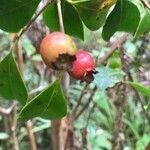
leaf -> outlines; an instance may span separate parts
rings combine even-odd
[[[135,33],[136,30],[140,20],[140,13],[137,6],[128,0],[118,0],[115,7],[112,12],[111,12],[107,18],[107,19],[103,28],[102,35],[103,39],[107,41],[108,41],[113,34],[117,31],[123,31],[133,33]]]
[[[139,23],[138,27],[135,34],[135,37],[138,37],[149,32],[150,30],[150,11],[146,10],[145,11],[145,12]]]
[[[4,132],[0,132],[0,140],[5,140],[9,138],[9,135],[8,134]]]
[[[41,0],[0,0],[0,28],[5,31],[10,32],[17,32],[24,26],[28,23],[35,11],[40,1]]]
[[[65,100],[60,84],[59,80],[56,80],[55,82],[42,92],[37,96],[34,98],[28,103],[27,103],[21,111],[19,115],[19,120],[22,121],[26,121],[35,117],[42,117],[46,119],[57,119],[62,117],[66,115],[67,111],[66,101]]]
[[[78,14],[72,5],[66,2],[65,3],[63,7],[62,5],[63,13],[63,20],[64,24],[65,32],[66,33],[73,36],[77,37],[83,40],[84,39],[84,35],[83,26],[81,19],[80,19]],[[43,17],[45,24],[51,29],[49,30],[56,31],[60,31],[59,17],[58,16],[57,7],[56,3],[52,3],[45,11],[43,15]]]
[[[150,98],[150,88],[145,87],[139,83],[135,82],[127,82],[127,84],[129,84],[138,91],[142,93],[140,94],[146,95],[144,96],[149,96]]]
[[[136,142],[136,150],[149,150],[149,147],[146,146],[149,145],[150,139],[150,138],[149,134],[144,133],[142,137]]]
[[[78,1],[80,2],[73,1],[72,3],[77,10],[82,20],[87,27],[88,28],[91,30],[96,30],[100,28],[104,23],[109,9],[116,1],[117,0],[104,0],[106,1],[98,0],[90,0],[88,1]]]
[[[1,61],[0,66],[0,97],[2,97],[9,100],[14,100],[14,99],[19,101],[22,105],[26,105],[25,104],[28,97],[27,91],[25,86],[22,80],[21,76],[17,67],[17,65],[13,57],[12,52],[11,52]]]
[[[120,70],[113,69],[106,67],[103,67],[95,69],[99,72],[93,76],[95,77],[94,81],[95,83],[100,89],[104,90],[109,87],[113,87],[116,83],[123,81],[124,73]]]
[[[120,56],[120,52],[119,51],[115,51],[111,57],[109,58],[108,63],[107,63],[109,67],[114,69],[121,68],[121,63]]]
[[[125,119],[123,120],[126,125],[131,129],[134,134],[136,138],[136,139],[140,139],[140,136],[136,128],[133,123],[129,120],[127,119]]]

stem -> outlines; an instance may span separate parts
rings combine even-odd
[[[29,120],[26,122],[26,129],[27,131],[30,144],[31,150],[37,150],[36,142],[35,137],[32,130],[33,126],[32,122]]]
[[[73,117],[75,116],[78,109],[81,104],[83,96],[84,96],[86,89],[87,91],[88,84],[86,84],[83,89],[79,97],[78,102],[74,109],[72,113]]]
[[[24,78],[24,69],[23,71],[24,64],[22,52],[22,49],[19,41],[17,41],[16,46],[16,53],[17,57],[18,65],[22,78]],[[30,144],[31,150],[37,150],[36,142],[35,137],[32,131],[32,126],[33,126],[31,121],[27,121],[25,125],[26,125],[26,129],[27,131]]]
[[[86,104],[79,112],[75,117],[75,120],[77,120],[80,116],[88,107],[90,103],[93,99],[93,97],[97,89],[97,87],[95,86],[92,91],[90,96]]]
[[[11,129],[12,134],[13,146],[14,150],[19,150],[19,145],[18,140],[16,135],[17,123],[17,102],[12,111],[13,112],[12,115],[12,119],[11,124],[12,122]]]
[[[49,5],[51,2],[51,0],[49,0],[43,8],[36,14],[35,15],[29,22],[20,32],[21,33],[18,33],[14,39],[13,44],[11,47],[12,50],[14,48],[16,44],[24,33],[27,31],[32,24],[40,15]]]
[[[149,10],[150,10],[150,6],[147,1],[143,0],[140,1],[143,3],[144,7],[145,7]]]
[[[53,120],[51,123],[51,133],[52,145],[52,149],[55,150],[64,150],[64,147],[67,136],[68,128],[67,122],[67,118],[65,116],[63,119]],[[57,0],[57,8],[59,20],[59,23],[61,32],[65,33],[64,32],[64,28],[63,19],[61,5],[61,0]],[[63,73],[65,72],[61,71],[59,72],[58,73],[57,79],[61,80],[63,76]]]
[[[113,150],[116,150],[121,149],[124,142],[124,141],[125,140],[120,137],[121,133],[124,133],[125,126],[123,121],[125,117],[125,109],[127,101],[127,97],[128,98],[126,93],[128,93],[128,88],[126,84],[122,84],[120,87],[120,89],[119,93],[120,93],[116,102],[117,112],[118,116],[116,117],[117,121],[116,120],[115,124],[116,122],[115,129],[113,137],[113,142],[112,140],[113,146],[112,144]],[[124,78],[124,81],[127,81],[128,79],[128,73],[129,67],[127,63],[125,55],[125,51],[123,47],[120,47],[121,53],[121,57],[120,55],[122,65],[122,69],[125,73],[126,74]]]
[[[124,34],[114,42],[111,44],[110,49],[104,56],[105,57],[100,58],[100,60],[98,62],[102,64],[103,64],[112,56],[114,52],[118,47],[124,43],[129,35],[130,34]],[[87,85],[85,85],[82,91],[80,96],[79,97],[77,105],[76,104],[75,108],[72,113],[72,118],[74,121],[73,117],[74,119],[74,115],[77,111],[77,110],[79,107],[82,101],[82,99],[85,93],[86,88],[87,90]],[[86,110],[85,108],[81,110],[80,113],[81,113],[80,115]],[[88,108],[87,104],[90,104],[90,102],[87,102],[86,107],[87,106]],[[91,109],[94,109],[96,105],[93,105],[94,108]],[[94,91],[96,87],[94,87],[93,89]],[[79,114],[76,116],[77,119]],[[91,94],[92,96],[93,92],[91,92]]]
[[[59,20],[60,28],[61,32],[65,33],[63,32],[65,32],[64,29],[63,17],[62,13],[61,4],[61,0],[57,0],[57,7]]]
[[[117,48],[123,44],[129,35],[130,34],[124,34],[119,38],[117,38],[119,39],[114,42],[113,43],[110,47],[110,51],[107,52],[104,56],[105,57],[100,58],[99,63],[104,64],[106,60],[107,60],[111,57],[113,53]]]

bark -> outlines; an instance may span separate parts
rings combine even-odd
[[[52,126],[51,130],[52,146],[53,150],[62,150],[66,149],[64,147],[66,140],[67,134],[67,130],[68,126],[67,123],[67,119],[66,117],[64,118],[59,120],[55,120],[51,122],[51,128]]]

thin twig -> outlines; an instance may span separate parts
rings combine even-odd
[[[133,89],[137,97],[137,99],[141,105],[143,114],[144,114],[147,119],[150,125],[150,118],[149,114],[145,111],[144,104],[144,103],[140,94],[134,87]],[[134,81],[132,76],[130,72],[130,70],[128,73],[129,81],[133,82]]]
[[[147,1],[143,0],[140,1],[143,3],[144,7],[145,7],[150,10],[150,6]]]
[[[16,102],[14,100],[10,107],[6,109],[7,108],[4,108],[0,107],[0,113],[4,114],[5,115],[10,115],[10,114],[15,106],[16,104]]]
[[[104,64],[106,60],[107,60],[111,57],[113,53],[119,46],[123,44],[129,35],[129,34],[126,33],[124,34],[115,41],[114,41],[110,47],[110,50],[103,56],[105,57],[100,58],[99,63]]]
[[[64,25],[62,11],[61,4],[61,0],[57,0],[57,8],[58,12],[59,22],[61,32],[65,33],[63,32],[65,32],[64,29]]]
[[[77,104],[72,112],[72,115],[75,116],[78,109],[81,104],[82,100],[83,97],[86,92],[88,85],[87,83],[82,90],[78,100]]]
[[[38,92],[40,92],[46,88],[48,86],[44,86],[42,85],[37,88],[33,89],[29,92],[29,96],[31,96],[37,93]]]
[[[91,92],[91,94],[86,104],[85,105],[79,112],[75,117],[75,119],[76,121],[85,110],[86,110],[93,99],[93,97],[97,89],[96,85]]]
[[[31,150],[37,150],[36,142],[34,134],[32,130],[33,126],[32,122],[29,120],[26,122],[26,131],[27,131],[30,144]]]
[[[124,34],[114,42],[112,44],[110,47],[110,50],[103,56],[105,57],[100,58],[98,62],[102,64],[104,64],[112,55],[117,48],[121,46],[119,45],[122,45],[126,40],[129,35],[130,34],[125,34],[127,33]],[[79,97],[77,105],[76,104],[75,108],[78,109],[81,103],[83,97],[85,93],[86,88],[87,90],[87,85],[85,85]],[[95,107],[95,105],[92,106],[94,107],[90,108],[93,110]],[[74,113],[72,113],[72,117],[74,118]],[[77,112],[77,110],[72,111],[75,112],[73,111]],[[92,88],[95,89],[95,88],[96,87]],[[84,110],[86,110],[85,108]]]
[[[16,104],[13,108],[12,113],[13,111],[12,115],[11,126],[12,137],[14,150],[19,150],[19,145],[16,133],[17,125],[17,102]]]
[[[16,46],[16,53],[17,57],[18,65],[22,78],[24,78],[24,69],[23,71],[24,63],[23,58],[22,49],[21,45],[19,41],[17,41]],[[27,121],[25,125],[26,127],[27,133],[28,131],[28,136],[30,144],[31,150],[37,150],[36,142],[35,137],[32,131],[32,126],[33,126],[31,121]],[[15,121],[17,121],[17,119],[14,119],[14,126],[13,124],[14,128],[14,132],[15,130],[16,125],[15,127]]]
[[[18,36],[17,34],[14,40],[14,43],[16,43],[21,37],[29,28],[32,24],[40,15],[49,5],[51,2],[50,0],[49,0],[43,8],[37,13],[35,15],[29,22],[20,32],[19,34],[18,32]]]
[[[52,148],[56,150],[63,150],[65,146],[65,144],[67,137],[68,131],[68,127],[66,123],[66,119],[68,118],[64,117],[63,119],[53,120],[51,123],[51,129],[52,135],[51,133],[52,137],[51,135],[52,143]],[[64,32],[64,28],[63,19],[61,5],[61,0],[57,0],[56,3],[57,1],[57,8],[59,20],[59,23],[61,32],[65,33]],[[64,76],[61,76],[61,80],[62,78]]]
[[[87,128],[91,115],[93,113],[96,106],[96,102],[95,101],[91,109],[90,110],[87,118],[86,127]]]
[[[116,117],[117,119],[115,127],[115,130],[112,143],[113,143],[113,150],[117,150],[122,149],[123,141],[124,143],[122,136],[124,129],[125,128],[123,120],[125,116],[124,110],[126,105],[127,100],[127,96],[126,93],[128,93],[128,88],[126,84],[121,84],[120,86],[120,90],[119,94],[118,99],[116,102],[116,106],[118,111],[117,112],[118,116]],[[126,75],[124,77],[124,81],[127,81],[128,79],[128,78],[127,74],[129,69],[128,66],[125,55],[125,51],[123,47],[120,47],[121,54],[120,59],[121,57],[122,69],[125,73]]]

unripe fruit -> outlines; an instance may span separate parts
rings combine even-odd
[[[70,56],[75,56],[75,55],[77,52],[76,46],[74,42],[71,38],[71,37],[61,32],[54,32],[52,33],[47,35],[42,41],[40,45],[40,53],[46,65],[47,65],[54,68],[59,70],[59,66],[61,69],[61,63],[67,62],[69,60],[68,57]],[[66,58],[68,59],[68,60],[66,60]],[[68,56],[67,58],[66,56]],[[62,57],[64,58],[61,58]],[[59,61],[61,62],[58,62]]]
[[[92,79],[93,81],[93,74],[95,71],[95,62],[93,57],[88,52],[84,50],[81,50],[77,52],[76,56],[76,60],[73,62],[73,66],[70,72],[69,71],[70,76],[71,76],[76,79],[78,80],[82,80],[87,82],[91,82]],[[86,80],[91,80],[89,81]]]

